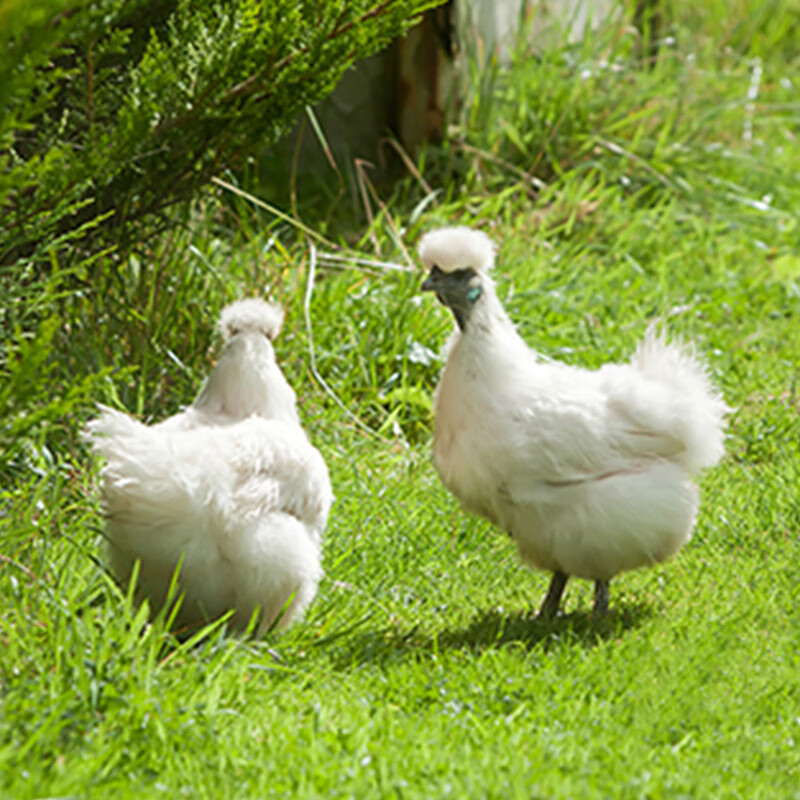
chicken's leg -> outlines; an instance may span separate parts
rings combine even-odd
[[[544,618],[553,618],[558,612],[561,599],[568,580],[568,575],[560,571],[556,571],[553,575],[545,598],[540,609],[538,616]]]
[[[595,617],[600,618],[604,617],[608,614],[609,596],[609,580],[603,581],[599,580],[595,582],[594,608],[593,612]]]

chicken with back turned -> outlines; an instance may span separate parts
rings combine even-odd
[[[274,625],[285,626],[301,615],[315,596],[321,575],[321,540],[333,498],[327,467],[304,433],[297,414],[295,394],[276,363],[272,342],[282,327],[282,309],[258,299],[245,299],[223,309],[220,325],[227,346],[196,400],[185,410],[151,427],[109,407],[87,425],[87,438],[105,462],[101,474],[108,561],[115,576],[126,585],[132,578],[138,560],[137,596],[148,599],[155,611],[164,605],[175,573],[181,601],[174,623],[178,629],[191,628],[233,610],[231,625],[243,630],[257,611],[259,633]]]

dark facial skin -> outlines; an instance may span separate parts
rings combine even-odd
[[[421,286],[422,291],[433,291],[440,303],[451,309],[460,329],[464,330],[473,306],[482,293],[481,285],[469,285],[476,272],[469,267],[451,272],[445,272],[434,264],[428,277]]]

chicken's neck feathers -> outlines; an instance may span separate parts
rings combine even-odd
[[[244,419],[252,415],[299,425],[294,392],[287,382],[274,359],[269,343],[259,334],[242,334],[232,340],[193,404],[194,409],[207,415],[217,415],[234,420]]]
[[[518,332],[496,295],[493,286],[489,285],[475,306],[464,329],[457,333],[451,348],[446,369],[475,377],[476,387],[484,387],[491,393],[499,380],[503,386],[508,382],[510,374],[518,376],[535,365],[538,360],[536,352],[530,348]]]

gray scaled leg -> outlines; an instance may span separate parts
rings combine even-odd
[[[599,580],[595,582],[594,607],[593,613],[595,617],[601,618],[606,616],[608,612],[609,600],[609,580],[601,581]]]
[[[568,575],[560,571],[556,571],[553,576],[549,585],[548,591],[540,609],[538,616],[544,618],[553,618],[558,612],[561,599],[568,580]]]

